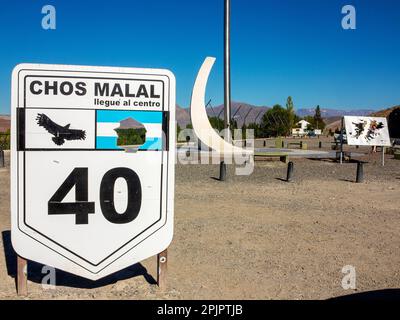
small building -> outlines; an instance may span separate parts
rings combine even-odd
[[[308,130],[307,129],[307,126],[311,124],[307,121],[305,120],[300,120],[297,124],[299,128],[300,128],[304,131]]]
[[[310,123],[308,121],[304,120],[300,120],[300,121],[296,123],[297,127],[292,129],[292,135],[295,136],[303,136],[307,134],[307,128]]]

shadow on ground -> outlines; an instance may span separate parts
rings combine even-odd
[[[308,160],[316,161],[320,162],[337,163],[339,162],[336,159],[332,158],[325,158],[321,157],[317,158],[318,157],[314,157],[310,158],[305,158]]]
[[[61,286],[88,289],[92,289],[116,283],[116,282],[130,278],[141,276],[150,284],[156,284],[156,280],[148,273],[146,268],[142,264],[138,263],[96,281],[89,280],[60,270],[56,270],[57,285]],[[17,255],[12,246],[11,241],[11,232],[8,230],[2,232],[2,237],[7,270],[8,275],[16,279],[17,269]],[[28,280],[37,283],[41,283],[43,278],[48,272],[42,272],[44,265],[32,261],[28,261]]]
[[[347,179],[341,178],[343,179],[339,179],[339,181],[348,182],[352,183],[356,183],[356,181],[355,180]]]

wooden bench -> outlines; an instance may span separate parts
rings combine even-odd
[[[307,143],[305,143],[302,141],[298,142],[291,142],[287,144],[287,147],[290,148],[290,145],[294,145],[299,146],[299,149],[304,150],[308,149],[307,148]]]
[[[287,153],[279,152],[257,152],[255,153],[254,154],[254,160],[256,160],[256,157],[260,157],[269,158],[279,157],[280,161],[286,163],[290,162],[289,161],[289,156]]]
[[[303,145],[302,141],[300,142],[289,142],[287,145],[287,146],[289,149],[291,145],[298,146],[299,146],[300,149],[302,149],[302,145]]]
[[[284,148],[284,141],[281,139],[276,139],[274,143],[274,145],[267,145],[267,140],[263,140],[263,147],[270,148]]]

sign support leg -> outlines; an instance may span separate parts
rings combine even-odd
[[[17,294],[20,296],[26,296],[27,294],[27,260],[19,256],[17,256]]]
[[[166,283],[167,283],[166,279],[167,275],[167,249],[165,249],[165,250],[158,254],[157,257],[157,284],[159,288],[164,290],[166,287]]]
[[[343,132],[344,122],[344,118],[342,117],[341,121],[340,138],[340,164],[344,163],[343,162]]]
[[[386,165],[385,164],[385,148],[386,147],[382,146],[382,166]]]

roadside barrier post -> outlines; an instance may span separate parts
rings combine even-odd
[[[357,163],[356,183],[362,183],[364,181],[364,177],[363,162],[359,161]]]
[[[286,181],[289,182],[291,182],[293,177],[294,165],[294,164],[291,160],[288,164],[287,171],[287,177]]]
[[[220,164],[220,175],[219,180],[221,181],[225,181],[226,179],[226,165],[224,161],[221,161]]]
[[[4,167],[5,165],[4,154],[4,150],[2,149],[0,149],[0,167]]]

